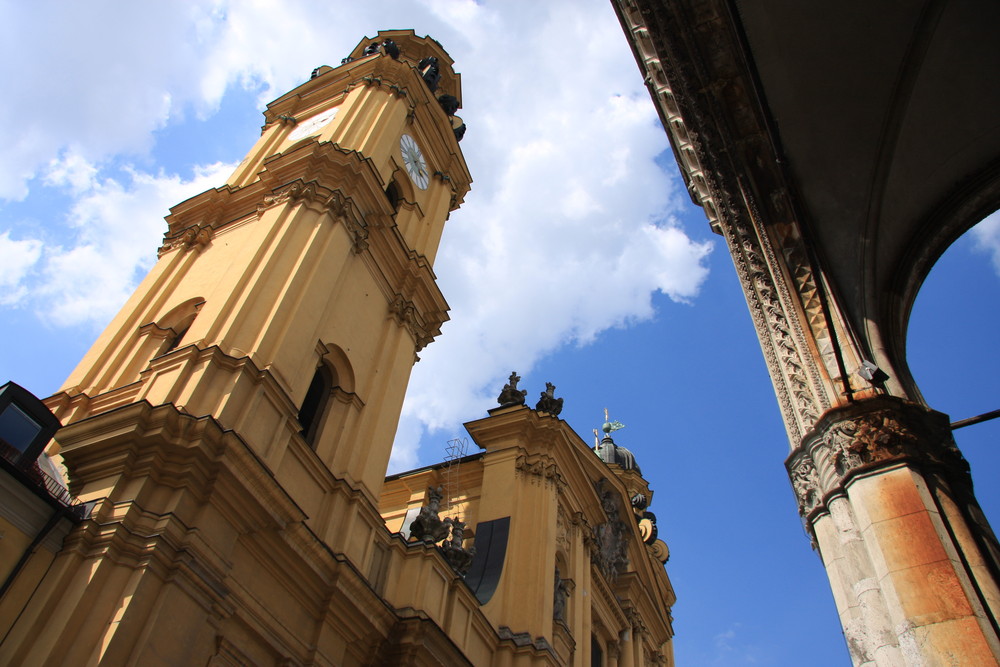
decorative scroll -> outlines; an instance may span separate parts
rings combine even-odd
[[[668,546],[661,540],[657,540],[648,545],[648,550],[651,556],[660,562],[665,564],[669,560],[670,554]]]
[[[433,336],[421,318],[414,303],[400,294],[396,294],[389,306],[390,313],[400,326],[405,326],[414,338],[416,346],[416,351],[420,351],[433,340]]]
[[[199,248],[206,247],[214,235],[214,230],[211,224],[203,224],[201,225],[194,225],[185,229],[179,234],[171,238],[165,240],[159,251],[159,256],[169,250],[180,247],[184,249]]]

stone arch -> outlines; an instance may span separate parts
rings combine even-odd
[[[183,340],[186,334],[205,302],[203,297],[193,297],[179,304],[170,310],[156,322],[156,327],[162,331],[166,332],[165,342],[159,354],[163,354],[178,347]]]
[[[327,364],[335,375],[338,381],[338,386],[344,391],[348,393],[355,393],[355,375],[351,364],[347,355],[342,348],[334,344],[326,344],[322,346],[327,350],[322,357],[322,361]]]
[[[1000,209],[1000,161],[973,178],[967,179],[926,216],[923,222],[907,240],[906,248],[894,271],[888,298],[883,306],[882,321],[887,324],[884,339],[890,342],[887,351],[901,382],[909,394],[922,400],[922,396],[911,373],[906,355],[906,343],[910,319],[916,299],[928,275],[947,250],[963,235],[992,213]]]
[[[309,386],[300,405],[298,418],[301,427],[300,436],[323,458],[334,451],[347,423],[351,420],[352,413],[361,408],[355,392],[355,373],[348,357],[344,350],[337,345],[320,342],[317,350],[319,357],[314,367]]]
[[[415,202],[417,198],[413,185],[403,169],[397,168],[392,175],[389,183],[386,188],[385,192],[394,213],[399,211],[401,206]],[[390,189],[393,195],[390,198]]]

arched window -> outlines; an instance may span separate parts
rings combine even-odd
[[[398,210],[399,203],[403,196],[401,191],[395,179],[389,183],[389,184],[385,191],[387,199],[394,212]]]
[[[201,308],[205,303],[204,299],[198,297],[186,301],[174,308],[161,318],[157,325],[162,330],[166,331],[165,341],[157,354],[165,354],[179,347]]]
[[[336,385],[336,379],[330,369],[325,365],[320,365],[315,372],[298,414],[298,419],[301,426],[301,435],[308,444],[314,447],[320,424],[333,390]]]

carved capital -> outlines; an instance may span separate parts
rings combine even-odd
[[[586,518],[583,512],[576,512],[571,519],[572,524],[580,533],[582,537],[584,547],[591,558],[595,556],[598,546],[592,527]]]
[[[788,470],[793,489],[795,493],[800,510],[800,514],[805,515],[811,512],[818,504],[821,496],[818,473],[809,455],[801,455],[796,458],[790,458],[786,465]]]
[[[636,608],[632,606],[628,606],[623,608],[628,623],[634,633],[645,633],[648,631],[641,615]]]
[[[826,498],[844,491],[844,486],[858,474],[903,462],[924,470],[943,472],[950,480],[963,484],[971,484],[968,464],[953,441],[947,416],[898,398],[884,396],[828,410],[785,462],[801,515],[807,519],[826,509]]]

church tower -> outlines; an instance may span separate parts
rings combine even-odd
[[[175,206],[167,218],[169,226],[155,266],[60,389],[46,403],[63,425],[49,451],[63,455],[73,494],[94,504],[89,531],[74,531],[17,622],[4,620],[3,664],[125,664],[206,664],[268,664],[281,655],[346,655],[346,637],[330,632],[338,615],[355,615],[384,635],[378,600],[369,600],[385,563],[372,538],[382,524],[377,505],[411,368],[447,318],[447,304],[436,284],[432,265],[445,222],[467,194],[472,180],[458,144],[465,128],[455,114],[461,103],[461,82],[449,56],[435,40],[400,29],[363,40],[338,68],[318,67],[309,80],[268,105],[261,136],[226,183]],[[33,642],[43,630],[51,641]]]
[[[223,428],[234,430],[273,471],[292,467],[292,460],[313,459],[372,498],[378,495],[410,371],[419,350],[432,341],[446,317],[447,305],[436,285],[432,265],[445,220],[469,189],[470,177],[452,124],[462,91],[449,57],[433,39],[417,39],[408,31],[392,31],[360,45],[339,68],[319,67],[308,81],[268,105],[261,137],[224,186],[174,206],[157,264],[49,404],[66,425],[133,404],[171,405],[182,414],[213,417]]]

